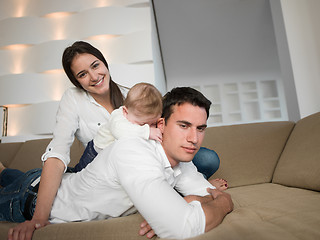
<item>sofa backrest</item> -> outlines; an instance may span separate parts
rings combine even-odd
[[[40,139],[36,140],[32,140],[21,143],[0,143],[0,156],[1,161],[6,167],[18,169],[25,172],[26,171],[35,168],[41,168],[42,164],[41,157],[45,150],[51,139]],[[73,144],[70,151],[71,159],[69,166],[74,166],[79,160],[83,152],[84,148],[82,144],[76,139]]]
[[[23,143],[19,143],[21,142],[17,143],[1,143],[0,146],[0,161],[3,165],[8,167],[10,165],[14,158],[18,150],[19,150]]]
[[[277,166],[274,173],[273,182],[293,187],[296,187],[320,191],[320,113],[316,113],[298,121],[295,126],[292,132]]]
[[[206,135],[202,145],[216,151],[220,158],[220,168],[211,178],[223,178],[227,180],[230,187],[271,182],[275,167],[277,163],[289,136],[294,126],[293,122],[284,121],[282,122],[273,122],[246,124],[207,128]]]

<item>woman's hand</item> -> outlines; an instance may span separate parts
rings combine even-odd
[[[64,171],[64,165],[62,161],[58,159],[54,158],[48,158],[45,162],[42,170],[41,179],[38,192],[36,205],[32,220],[21,223],[13,228],[9,229],[8,234],[8,240],[31,240],[34,231],[39,228],[43,227],[49,224],[49,221],[48,221],[52,205],[62,178],[62,175]]]
[[[32,220],[30,221],[26,221],[22,223],[19,224],[13,228],[10,228],[8,232],[8,240],[31,240],[33,235],[33,232],[36,230],[49,224],[51,223],[47,220]]]

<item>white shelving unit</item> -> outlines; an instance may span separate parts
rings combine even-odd
[[[279,93],[280,86],[277,80],[260,80],[256,81],[228,82],[209,84],[204,84],[196,86],[191,86],[201,91],[206,97],[212,101],[212,106],[210,110],[210,115],[208,121],[208,126],[224,125],[255,122],[287,120],[287,114],[284,100]]]

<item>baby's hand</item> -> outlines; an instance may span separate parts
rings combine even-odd
[[[161,130],[155,127],[150,127],[150,130],[149,139],[154,140],[156,140],[160,142],[161,144],[162,140],[162,135]]]

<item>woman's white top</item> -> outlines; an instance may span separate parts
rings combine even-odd
[[[42,161],[46,161],[49,157],[55,157],[61,160],[65,165],[65,170],[70,161],[70,148],[73,143],[75,135],[84,146],[94,138],[100,126],[109,120],[110,114],[106,109],[96,102],[92,96],[85,91],[74,87],[67,89],[61,99],[56,117],[56,124],[53,133],[53,138],[47,147],[45,152],[42,156]],[[121,89],[123,93],[126,90]]]

